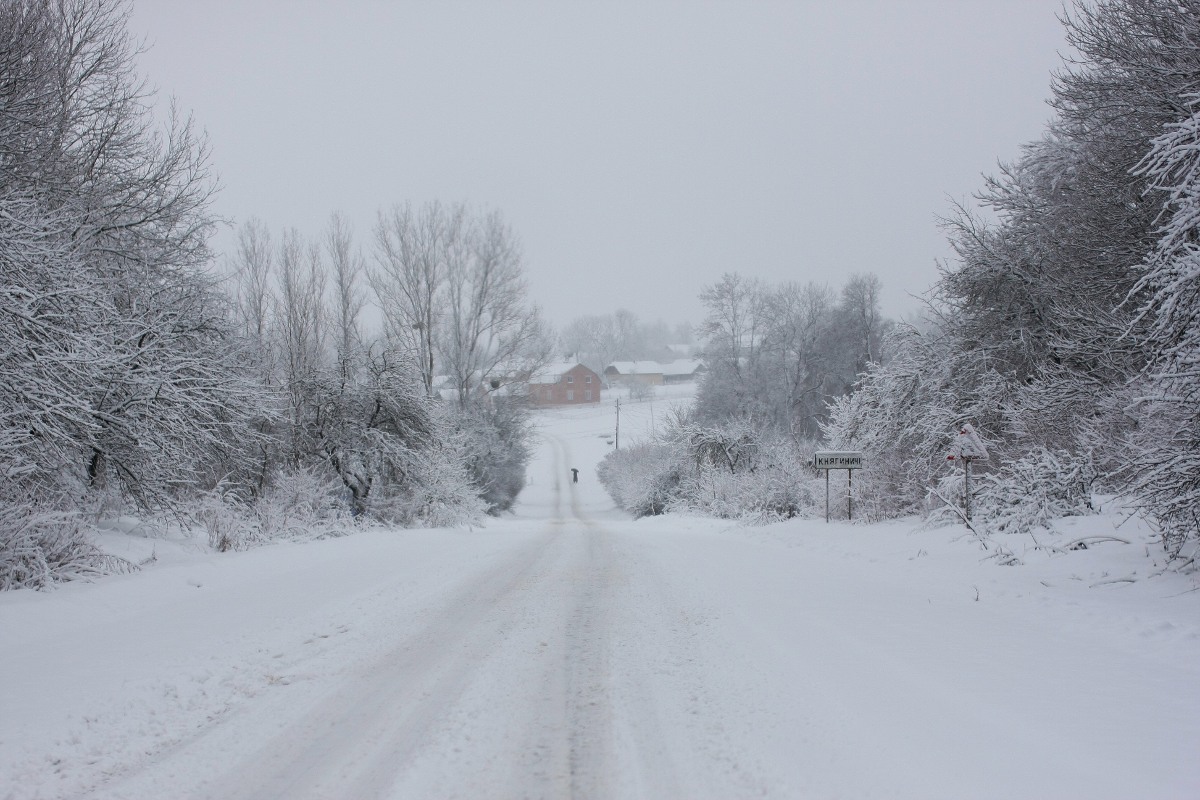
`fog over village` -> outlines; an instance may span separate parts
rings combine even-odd
[[[0,798],[1185,798],[1200,795],[1200,444],[1200,2],[1155,0],[683,3],[185,3],[174,0],[6,0],[0,4]]]

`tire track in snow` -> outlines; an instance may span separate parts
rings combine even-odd
[[[558,521],[563,521],[562,502],[562,483],[563,461],[564,455],[562,451],[561,441],[556,441],[546,436],[546,441],[551,443],[551,447],[553,471],[553,518]]]
[[[536,537],[498,559],[466,585],[442,596],[419,627],[393,642],[382,642],[379,654],[340,670],[320,695],[288,695],[287,688],[216,724],[191,743],[159,758],[135,775],[105,787],[97,796],[119,798],[158,796],[168,786],[172,794],[202,800],[425,797],[507,797],[583,798],[672,796],[676,787],[653,704],[638,676],[637,651],[620,651],[619,632],[639,619],[631,599],[628,557],[615,535],[585,516],[575,484],[565,477],[571,449],[562,439],[547,435],[545,465],[554,468],[553,493]],[[175,775],[206,775],[206,783],[181,790]],[[617,652],[623,653],[619,675],[613,671]],[[291,709],[289,698],[308,702]]]
[[[631,553],[620,551],[615,534],[593,520],[581,509],[576,484],[570,482],[569,503],[574,522],[581,526],[588,554],[588,574],[578,591],[569,624],[564,664],[568,682],[566,700],[570,734],[571,796],[581,798],[679,796],[676,775],[664,745],[666,741],[653,698],[649,697],[640,653],[623,647],[629,637],[620,633],[639,624],[639,610],[633,601]],[[559,436],[547,436],[555,448],[555,464],[572,462],[570,445]]]
[[[586,521],[579,507],[576,483],[569,485],[569,504],[574,523],[586,549],[585,571],[576,587],[564,637],[562,666],[565,676],[565,712],[568,729],[567,749],[570,779],[570,796],[574,798],[610,797],[608,780],[615,772],[612,755],[612,681],[610,661],[611,620],[611,596],[618,574],[602,532]],[[553,448],[556,481],[565,476],[563,463],[571,463],[570,447],[558,436],[547,436]]]
[[[154,797],[142,788],[148,784],[160,792],[177,771],[196,772],[198,762],[215,778],[190,792],[174,787],[177,796],[226,800],[280,798],[387,798],[397,777],[428,743],[428,734],[460,696],[490,652],[500,647],[518,620],[522,596],[527,595],[548,553],[554,554],[561,529],[547,524],[543,533],[491,567],[433,611],[424,625],[377,656],[348,669],[328,694],[301,713],[266,701],[263,708],[276,711],[282,721],[279,732],[264,741],[260,729],[264,709],[249,709],[209,729],[187,747],[172,751],[145,769],[98,792],[98,797]],[[248,752],[237,745],[244,740],[261,743]]]

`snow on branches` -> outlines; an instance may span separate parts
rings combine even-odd
[[[1185,120],[1168,125],[1136,170],[1151,179],[1151,190],[1166,195],[1159,241],[1144,263],[1145,273],[1138,287],[1147,298],[1139,313],[1148,320],[1148,337],[1153,346],[1153,357],[1147,369],[1151,388],[1140,404],[1142,412],[1157,417],[1153,437],[1140,437],[1136,472],[1132,479],[1133,491],[1158,524],[1170,553],[1179,555],[1187,543],[1200,540],[1200,318],[1200,162],[1200,95],[1192,94],[1185,99],[1192,112]]]

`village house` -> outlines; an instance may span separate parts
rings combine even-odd
[[[536,405],[549,406],[595,403],[600,401],[601,381],[599,374],[586,366],[577,362],[560,362],[540,369],[530,376],[528,384],[530,401]]]
[[[618,361],[612,363],[605,368],[605,376],[610,384],[619,384],[639,383],[650,386],[662,385],[664,381],[662,367],[657,361]]]
[[[662,365],[663,383],[668,384],[674,384],[694,382],[706,371],[705,365],[699,359],[678,359],[670,363]]]
[[[605,376],[610,384],[623,384],[638,383],[649,386],[684,383],[695,381],[706,369],[702,361],[695,359],[679,359],[666,364],[653,361],[620,361],[614,362],[605,368]]]

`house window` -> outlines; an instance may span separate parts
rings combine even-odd
[[[572,385],[573,381],[573,376],[568,375],[567,378],[567,383]]]
[[[586,389],[584,393],[584,398],[585,402],[590,402],[592,399],[592,393],[590,389]]]
[[[574,399],[574,390],[567,390],[566,394],[566,398],[567,402],[572,402]]]
[[[590,374],[589,376],[585,376],[585,383],[589,384],[593,383],[592,382]]]

